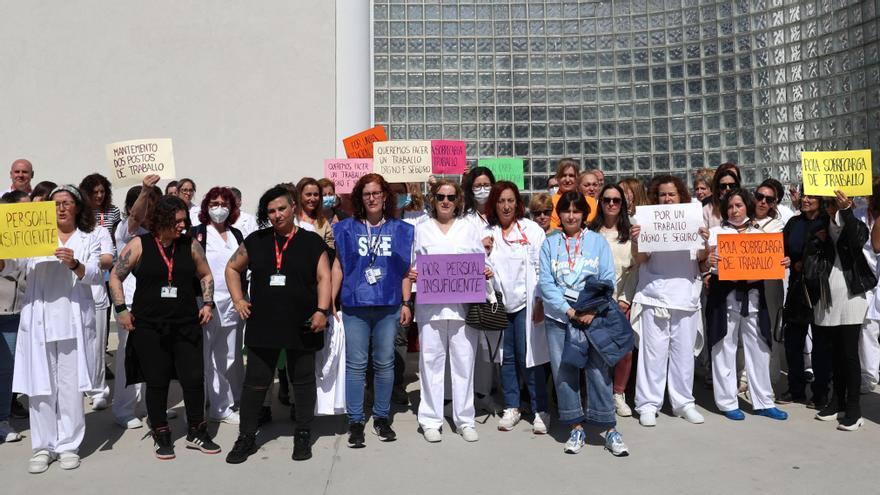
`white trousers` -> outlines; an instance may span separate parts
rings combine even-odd
[[[859,354],[862,371],[862,386],[876,386],[880,377],[877,370],[880,369],[880,321],[874,320],[866,319],[862,327],[859,346]]]
[[[208,324],[203,327],[203,342],[206,396],[209,403],[208,416],[214,419],[223,419],[233,412],[233,407],[240,399],[244,376],[244,366],[242,353],[243,335],[243,323],[239,322],[228,325],[221,325],[220,318],[215,317]]]
[[[115,370],[114,389],[112,405],[112,410],[115,417],[122,420],[126,420],[132,417],[141,417],[145,415],[144,392],[142,383],[136,384],[126,387],[125,358],[125,352],[127,340],[129,332],[117,326],[117,330],[118,344],[115,356]]]
[[[424,428],[442,428],[444,413],[444,380],[447,355],[450,363],[452,390],[453,421],[457,429],[466,426],[474,427],[475,408],[473,399],[474,367],[476,352],[478,344],[478,331],[466,326],[463,321],[449,320],[437,320],[419,324],[420,359],[419,357],[421,398],[418,410],[418,422]]]
[[[75,339],[45,343],[49,367],[48,372],[52,395],[29,397],[29,416],[33,451],[47,450],[52,453],[77,452],[84,436],[85,424],[83,396],[79,389],[78,356]]]
[[[758,313],[751,313],[746,317],[739,315],[738,308],[727,311],[727,335],[712,347],[713,381],[713,389],[716,406],[723,412],[731,411],[739,408],[737,393],[739,388],[736,370],[736,360],[737,344],[741,335],[745,362],[745,369],[748,379],[750,396],[754,410],[775,407],[769,370],[770,348],[760,335],[758,327]]]
[[[110,399],[110,389],[106,382],[105,369],[105,344],[107,337],[108,328],[106,315],[107,309],[97,309],[95,318],[96,326],[95,339],[88,344],[93,346],[95,358],[93,363],[94,367],[90,375],[93,380],[94,390],[87,394],[92,400],[99,399]]]
[[[694,374],[694,348],[700,317],[700,311],[687,311],[668,309],[669,318],[658,318],[652,308],[646,306],[640,317],[642,328],[637,370],[635,403],[637,413],[656,413],[663,406],[664,392],[667,388],[674,414],[679,414],[688,409],[694,407],[693,386]]]

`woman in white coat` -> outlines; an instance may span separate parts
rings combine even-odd
[[[495,288],[501,292],[508,317],[508,327],[504,332],[501,353],[501,382],[504,399],[504,412],[497,426],[500,431],[511,431],[521,419],[519,374],[523,377],[529,393],[531,410],[534,414],[533,433],[546,435],[550,422],[544,369],[542,365],[550,361],[546,333],[543,326],[544,312],[538,289],[538,281],[540,266],[540,251],[546,237],[543,229],[536,223],[525,218],[525,205],[515,184],[508,181],[499,181],[493,186],[488,202],[487,219],[490,225],[489,237],[491,244],[489,263],[496,275],[494,279]]]
[[[440,430],[443,423],[445,366],[448,354],[451,369],[453,416],[453,421],[459,434],[468,442],[478,441],[478,435],[474,427],[475,412],[473,390],[474,366],[479,332],[465,324],[466,304],[424,304],[417,298],[415,308],[415,319],[419,327],[420,357],[420,393],[421,399],[418,411],[418,420],[426,440],[430,442],[439,442],[441,438]],[[483,253],[482,231],[472,223],[461,217],[464,202],[462,191],[458,184],[447,180],[439,180],[432,187],[432,219],[421,222],[415,227],[414,246],[416,258],[421,255],[474,253]],[[411,276],[419,277],[416,270],[411,270]],[[486,268],[486,276],[491,275],[491,271]]]
[[[24,269],[29,280],[22,309],[16,352],[13,391],[29,395],[29,413],[33,453],[28,470],[34,474],[45,472],[52,461],[58,459],[62,469],[76,469],[80,462],[77,452],[84,436],[85,424],[82,394],[93,390],[93,367],[95,347],[91,345],[95,335],[95,307],[90,286],[104,282],[99,267],[100,244],[93,232],[94,218],[80,191],[75,186],[65,185],[55,189],[48,197],[56,203],[59,246],[53,256],[0,261],[0,275]]]

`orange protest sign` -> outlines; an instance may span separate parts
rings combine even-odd
[[[349,137],[343,139],[343,143],[346,152],[347,158],[373,158],[373,142],[380,142],[388,140],[386,132],[382,125],[378,125]]]
[[[781,263],[784,257],[783,238],[783,233],[747,233],[743,234],[719,234],[717,248],[720,259],[718,263],[718,274],[720,280],[744,281],[749,280],[779,280],[784,278],[785,268]]]

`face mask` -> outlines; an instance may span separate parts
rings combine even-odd
[[[556,195],[559,189],[558,186],[554,186],[556,187],[551,187],[549,190],[549,192],[551,196]]]
[[[490,192],[490,187],[480,187],[478,188],[474,188],[473,191],[474,197],[477,203],[481,205],[486,203],[488,199]]]
[[[209,209],[208,213],[212,221],[219,224],[224,222],[228,217],[230,212],[229,208],[220,206],[216,206]]]
[[[328,209],[333,208],[336,204],[336,196],[323,196],[322,199],[322,204],[323,208]]]
[[[399,195],[397,198],[397,209],[403,209],[410,205],[412,201],[411,194],[406,194],[404,195]]]
[[[727,223],[735,227],[740,227],[749,221],[748,217],[743,219],[744,220],[738,221],[734,221],[733,219],[729,219],[728,218]]]

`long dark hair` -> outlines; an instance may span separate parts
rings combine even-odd
[[[719,165],[714,173],[710,189],[711,189],[710,203],[716,216],[719,216],[719,212],[721,199],[720,180],[724,177],[731,177],[735,179],[735,188],[740,188],[741,182],[741,172],[737,165],[733,163],[728,162]]]
[[[522,219],[525,215],[525,204],[516,185],[512,182],[508,181],[498,181],[493,186],[487,201],[486,219],[489,225],[501,225],[497,213],[497,203],[502,193],[507,190],[511,190],[515,198],[515,209],[514,216],[516,220]]]
[[[102,203],[100,207],[103,212],[109,209],[112,203],[112,187],[108,179],[102,175],[97,173],[93,173],[83,178],[78,188],[87,195],[90,199],[94,192],[95,188],[99,185],[103,186],[105,191],[105,195]]]
[[[51,200],[58,193],[64,192],[70,195],[74,200],[77,211],[75,222],[77,228],[82,231],[88,233],[93,231],[96,223],[94,214],[89,204],[84,200],[82,191],[73,185],[68,185],[57,188],[49,194],[47,200]]]
[[[461,186],[464,196],[465,212],[476,211],[477,207],[473,192],[473,184],[476,179],[481,176],[486,176],[490,179],[490,184],[494,186],[496,179],[492,171],[486,167],[479,166],[472,169],[463,176]]]
[[[625,195],[621,187],[615,184],[606,184],[600,191],[598,198],[597,215],[589,226],[590,230],[597,232],[604,226],[604,212],[602,206],[603,197],[606,190],[613,189],[617,191],[620,195],[621,201],[620,212],[617,219],[615,227],[618,234],[618,243],[623,244],[630,240],[630,232],[631,224],[628,212],[628,206]]]

